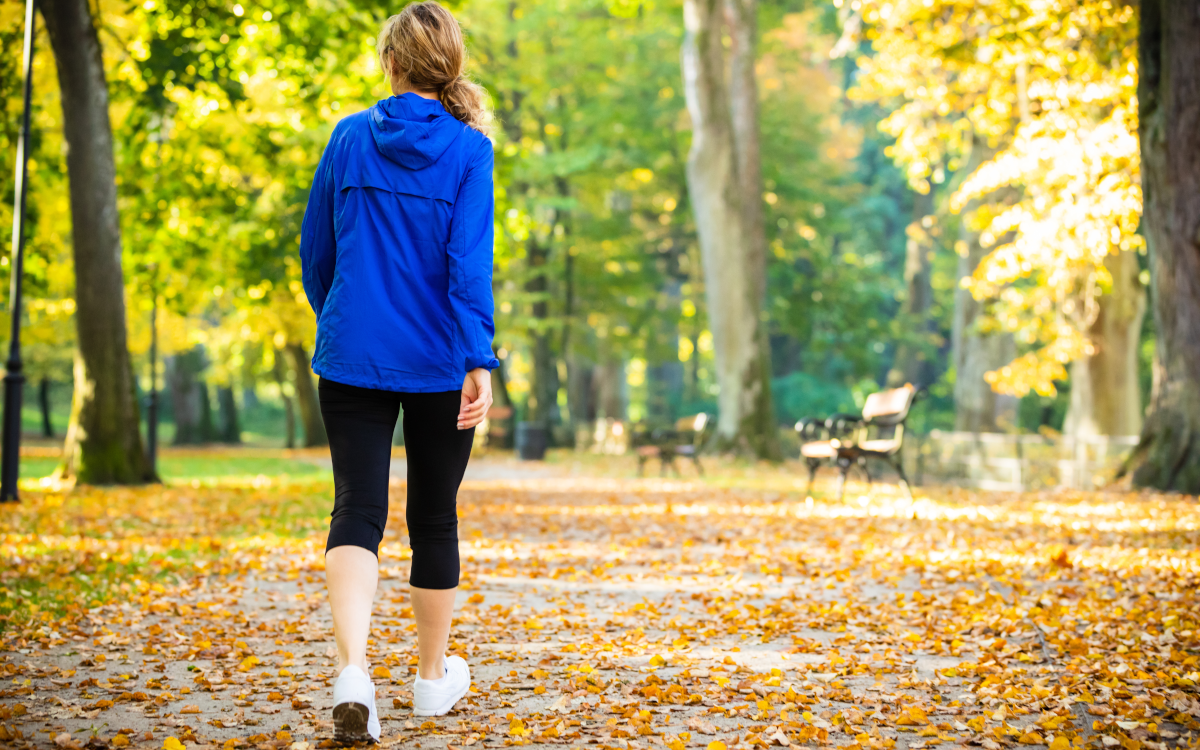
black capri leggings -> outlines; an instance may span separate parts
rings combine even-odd
[[[326,550],[347,545],[362,547],[377,555],[388,516],[388,491],[392,439],[401,404],[408,470],[406,519],[412,552],[410,584],[417,588],[448,589],[458,586],[460,569],[458,544],[456,496],[470,456],[474,430],[457,430],[461,392],[401,393],[346,385],[322,378],[319,382],[320,405],[330,444],[335,484],[335,499]]]

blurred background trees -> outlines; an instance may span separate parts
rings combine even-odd
[[[726,442],[761,457],[779,456],[776,427],[808,414],[853,410],[874,389],[910,381],[931,388],[915,428],[1129,434],[1141,427],[1161,314],[1143,315],[1151,271],[1143,222],[1138,126],[1138,13],[1131,5],[1084,0],[1049,7],[949,0],[811,0],[641,3],[634,0],[465,0],[452,6],[467,29],[473,76],[488,88],[497,113],[497,380],[520,420],[544,423],[558,445],[585,444],[602,418],[662,425],[700,410],[719,412]],[[137,5],[100,1],[96,23],[108,81],[131,361],[139,393],[148,389],[148,314],[157,295],[167,363],[162,380],[167,439],[178,443],[245,439],[318,446],[324,442],[308,360],[316,327],[300,287],[296,244],[312,171],[335,121],[387,95],[373,56],[373,34],[396,6],[364,0],[334,5],[296,0],[263,3],[147,0]],[[43,28],[35,64],[35,127],[27,272],[30,372],[47,378],[51,428],[65,431],[77,314],[60,88]],[[0,2],[0,94],[7,110],[0,139],[12,153],[19,107],[20,3]],[[11,208],[11,177],[0,172],[0,222]],[[31,388],[30,421],[41,429],[41,409]]]

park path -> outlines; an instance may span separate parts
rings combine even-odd
[[[403,483],[396,482],[371,649],[386,747],[500,747],[521,744],[648,750],[653,747],[725,749],[801,745],[876,749],[972,745],[1153,750],[1194,742],[1200,710],[1197,699],[1196,509],[1187,499],[1090,496],[982,496],[947,491],[910,502],[888,486],[840,504],[775,487],[720,486],[696,480],[626,479],[586,476],[564,469],[485,461],[475,463],[461,491],[463,582],[450,650],[468,658],[474,689],[452,714],[435,720],[414,719],[410,707],[415,631],[406,591],[408,556],[403,537]],[[0,702],[0,741],[15,747],[328,747],[334,652],[321,570],[321,535],[312,534],[262,551],[230,547],[230,573],[200,574],[173,587],[91,610],[85,619],[44,627],[38,636],[8,642]]]

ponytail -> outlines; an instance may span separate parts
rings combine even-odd
[[[381,66],[389,78],[398,78],[415,90],[436,92],[445,109],[458,120],[487,135],[491,120],[484,88],[462,75],[467,55],[461,29],[452,14],[433,0],[407,5],[401,13],[388,18],[380,32],[377,45]]]

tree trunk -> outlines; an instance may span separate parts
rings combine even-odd
[[[1143,200],[1143,225],[1149,254],[1154,318],[1156,331],[1155,385],[1140,440],[1122,472],[1132,471],[1134,485],[1200,494],[1200,106],[1200,5],[1191,0],[1142,0],[1139,47],[1140,72],[1138,90]]]
[[[546,273],[547,249],[537,238],[530,238],[528,246],[528,262],[533,275],[526,286],[526,290],[535,296],[532,305],[532,316],[536,325],[530,332],[532,359],[531,387],[527,404],[526,421],[541,424],[549,428],[553,421],[557,405],[557,374],[551,344],[550,333],[547,327],[549,314],[548,293],[549,285]]]
[[[229,444],[237,444],[241,442],[240,433],[241,433],[236,402],[233,388],[229,386],[218,386],[217,390],[220,425],[219,438],[221,442]]]
[[[203,347],[197,346],[190,350],[173,356],[167,359],[165,370],[166,385],[170,395],[175,426],[173,444],[178,445],[198,444],[206,442],[201,419],[201,384],[198,378],[206,366]]]
[[[931,278],[933,247],[932,238],[922,222],[933,213],[933,190],[923,195],[917,193],[914,197],[913,220],[906,230],[907,237],[904,275],[906,287],[906,295],[901,307],[900,318],[917,337],[929,336],[932,321],[928,317],[933,301]],[[933,381],[934,363],[929,359],[926,348],[915,341],[904,341],[899,345],[886,381],[889,387],[898,387],[908,383],[926,387]]]
[[[678,357],[679,345],[679,329],[677,318],[665,310],[660,309],[655,321],[651,323],[653,340],[648,352],[648,364],[646,374],[647,404],[647,418],[652,423],[670,425],[679,416],[684,378],[683,366]],[[682,282],[678,277],[668,276],[660,293],[664,308],[678,311],[682,298]]]
[[[294,401],[289,391],[292,389],[287,377],[287,366],[284,352],[276,348],[273,353],[273,373],[280,390],[280,394],[284,404],[285,420],[285,448],[294,449],[296,444],[295,415]]]
[[[598,367],[593,381],[595,389],[595,400],[597,408],[597,419],[603,419],[624,420],[626,416],[626,388],[625,366],[623,361],[610,355],[604,359],[603,363]]]
[[[1012,334],[980,330],[979,320],[985,306],[960,286],[956,286],[952,339],[952,360],[956,375],[954,389],[956,430],[970,432],[1007,432],[1016,426],[1017,398],[996,393],[985,380],[985,374],[1011,362],[1016,356],[1015,342]],[[979,201],[971,201],[964,210],[960,234],[961,246],[965,246],[965,253],[960,251],[957,276],[960,281],[972,275],[988,251],[981,245],[979,233],[967,228],[971,216],[979,207]],[[964,174],[970,175],[995,152],[976,144],[972,149]]]
[[[217,440],[218,434],[214,421],[211,398],[207,382],[201,379],[197,384],[199,399],[200,411],[199,434],[201,443],[209,443]]]
[[[78,429],[68,430],[69,440],[79,439],[79,445],[66,444],[63,455],[79,457],[74,467],[79,481],[86,483],[140,483],[155,480],[143,449],[132,368],[128,350],[119,222],[108,95],[100,43],[87,0],[43,0],[42,10],[57,64],[67,156],[76,288],[76,324],[81,367],[77,368],[76,391]]]
[[[305,447],[313,447],[329,445],[320,409],[318,394],[314,384],[309,356],[304,346],[299,343],[287,343],[287,350],[291,357],[295,376],[295,391],[305,435]]]
[[[747,27],[754,3],[738,0],[732,32],[738,57],[733,88],[742,89],[734,101],[726,82],[727,68],[722,40],[724,4],[721,0],[684,0],[685,35],[681,58],[685,92],[694,132],[687,165],[687,177],[704,269],[709,322],[714,341],[716,374],[719,383],[717,437],[722,446],[744,448],[761,458],[778,459],[781,455],[775,419],[771,409],[769,351],[761,314],[765,279],[764,260],[754,232],[761,231],[761,206],[757,206],[758,228],[746,223],[757,211],[744,203],[761,201],[761,187],[747,193],[747,184],[761,181],[757,163],[748,170],[739,169],[739,154],[750,160],[757,160],[757,103],[753,81],[754,29]]]
[[[54,433],[51,418],[50,393],[50,381],[48,377],[44,376],[40,379],[39,388],[39,402],[42,419],[42,427],[43,437],[50,438],[54,438]]]
[[[1138,353],[1145,306],[1145,293],[1138,277],[1139,269],[1135,253],[1123,252],[1107,257],[1105,264],[1113,278],[1112,291],[1099,298],[1099,315],[1087,331],[1095,352],[1072,363],[1070,399],[1063,430],[1067,435],[1136,435],[1142,428],[1142,408],[1138,369]]]

